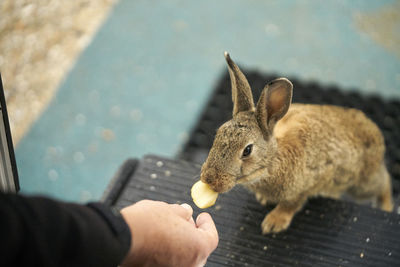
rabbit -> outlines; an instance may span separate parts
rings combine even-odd
[[[357,199],[374,199],[382,210],[390,212],[393,208],[391,179],[384,163],[385,146],[383,136],[376,124],[366,117],[364,113],[355,109],[329,105],[291,104],[293,85],[287,78],[278,78],[268,83],[263,90],[257,104],[254,105],[251,89],[246,78],[226,51],[225,55],[231,80],[233,108],[233,118],[218,128],[212,147],[201,169],[200,179],[218,193],[227,192],[237,184],[242,185],[254,193],[257,200],[263,205],[277,204],[265,217],[261,225],[262,234],[276,233],[286,230],[289,226],[293,217],[303,206],[308,198],[319,196],[338,198],[345,193]]]

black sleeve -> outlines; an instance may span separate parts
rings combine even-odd
[[[130,247],[131,237],[129,228],[119,213],[99,203],[84,205],[65,203],[41,197],[25,197],[17,195],[0,193],[0,235],[1,239],[0,246],[0,261],[2,266],[117,266],[123,259]]]

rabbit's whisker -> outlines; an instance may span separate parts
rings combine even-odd
[[[251,182],[250,179],[255,178],[251,176],[254,176],[258,174],[259,177],[257,180],[262,177],[260,176],[258,173],[268,167],[266,166],[261,166],[261,167],[256,169],[250,173],[241,177],[238,178],[237,181],[238,184],[242,184],[247,182]]]
[[[192,176],[192,179],[195,179],[200,178],[200,174],[199,174]]]

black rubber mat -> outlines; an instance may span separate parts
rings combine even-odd
[[[393,182],[395,200],[397,207],[400,202],[400,198],[399,194],[400,188],[400,100],[394,100],[386,101],[378,96],[365,96],[361,95],[354,90],[353,92],[346,92],[334,86],[323,87],[317,83],[306,83],[294,78],[288,77],[292,82],[294,86],[293,93],[293,102],[316,104],[329,104],[356,108],[364,111],[368,117],[375,121],[382,131],[384,135],[386,144],[386,161],[388,169],[392,176]],[[188,140],[178,158],[187,160],[192,162],[203,163],[207,156],[208,151],[212,144],[216,130],[222,123],[230,119],[232,115],[232,109],[231,86],[228,72],[226,72],[217,84],[216,88],[192,132]],[[253,91],[254,100],[257,101],[261,91],[268,82],[282,76],[271,74],[262,74],[256,71],[247,71],[242,69],[246,76]]]
[[[396,206],[394,213],[386,213],[365,205],[358,205],[345,200],[341,201],[320,198],[310,200],[301,212],[296,215],[289,229],[283,233],[265,236],[261,235],[260,225],[265,215],[272,207],[265,208],[258,204],[252,194],[238,186],[228,193],[220,195],[215,206],[206,210],[211,213],[216,223],[220,236],[219,246],[209,259],[207,266],[400,266],[400,216],[398,212],[400,180],[400,100],[385,101],[377,96],[363,96],[354,92],[344,92],[335,87],[323,87],[316,83],[305,83],[289,78],[294,84],[294,102],[338,105],[357,108],[362,110],[379,125],[383,132],[387,146],[386,160],[388,168],[392,176]],[[151,199],[165,201],[171,203],[192,203],[190,196],[190,189],[193,183],[199,179],[200,165],[205,159],[212,144],[216,129],[225,121],[231,118],[232,106],[229,76],[227,72],[219,82],[191,135],[178,157],[185,160],[174,160],[151,156],[139,160],[127,160],[114,177],[102,200],[108,204],[121,208],[142,199]],[[264,75],[254,71],[245,72],[253,91],[256,100],[265,84],[280,75]],[[195,208],[195,216],[200,212]]]
[[[274,235],[262,236],[260,226],[265,214],[271,209],[260,206],[251,194],[239,186],[228,193],[220,195],[215,206],[206,210],[212,214],[219,232],[220,240],[218,248],[210,257],[206,266],[353,266],[400,266],[400,216],[394,213],[387,213],[364,206],[355,205],[349,202],[326,199],[314,199],[309,201],[302,211],[296,215],[290,227],[286,232]],[[200,165],[180,160],[172,160],[154,156],[147,156],[139,161],[129,160],[123,165],[110,186],[114,190],[108,190],[104,198],[105,202],[120,208],[143,199],[151,199],[165,201],[171,203],[189,203],[193,206],[190,196],[190,189],[192,184],[199,179]],[[198,208],[194,207],[195,217],[199,212]]]

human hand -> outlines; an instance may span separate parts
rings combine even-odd
[[[218,234],[214,223],[211,217],[208,213],[202,213],[197,217],[196,222],[192,219],[193,209],[188,205],[168,204],[163,202],[147,200],[143,200],[121,210],[122,215],[130,228],[132,237],[131,247],[121,266],[183,266],[194,267],[203,266],[211,252],[214,251],[218,243]]]

